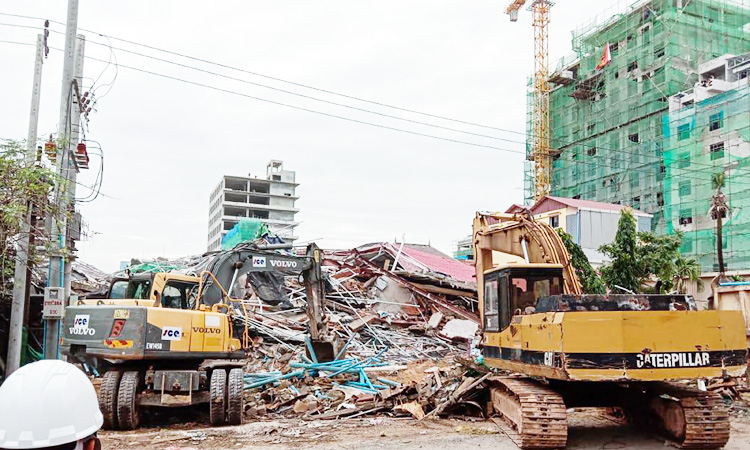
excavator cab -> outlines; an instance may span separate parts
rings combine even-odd
[[[512,316],[517,315],[532,314],[536,312],[537,301],[541,298],[563,294],[563,269],[561,265],[541,264],[521,264],[496,268],[485,272],[483,289],[484,297],[484,329],[488,331],[500,331],[506,328],[511,322]]]

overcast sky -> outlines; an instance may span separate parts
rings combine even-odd
[[[114,271],[124,259],[197,254],[206,250],[209,194],[222,175],[264,175],[268,159],[281,159],[288,170],[296,170],[299,194],[296,235],[330,249],[405,237],[409,243],[429,243],[449,254],[458,239],[470,233],[472,219],[476,210],[503,210],[523,197],[523,155],[526,111],[526,81],[533,68],[531,13],[523,9],[516,24],[503,14],[506,0],[339,0],[251,1],[81,0],[79,28],[350,96],[517,132],[511,133],[407,113],[178,57],[113,39],[114,55],[119,64],[282,103],[385,126],[504,149],[512,152],[444,141],[347,121],[168,79],[87,59],[84,85],[100,98],[85,135],[101,144],[104,155],[103,196],[79,206],[88,225],[88,238],[79,244],[79,258],[106,271]],[[26,138],[35,48],[0,42],[3,67],[0,76],[3,106],[0,110],[0,138]],[[52,23],[49,45],[53,48],[44,65],[39,135],[49,135],[57,130],[62,71],[63,26]],[[608,0],[561,1],[551,10],[550,51],[553,62],[571,52],[569,31],[611,4]],[[502,139],[493,139],[430,127],[327,104],[130,54],[125,49],[221,74],[359,108]],[[0,12],[66,21],[66,6],[63,0],[4,2]],[[9,25],[42,26],[41,21],[0,15],[0,40],[34,43],[37,30]],[[87,39],[86,56],[106,61],[112,56],[105,37],[81,30]],[[92,169],[79,174],[80,183],[91,186],[98,171],[98,160],[92,156]],[[79,197],[86,197],[91,190],[78,186]]]

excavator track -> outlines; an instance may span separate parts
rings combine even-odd
[[[524,449],[538,449],[565,448],[567,440],[567,421],[566,408],[561,396],[554,391],[531,379],[492,377],[491,397],[493,408],[502,416],[492,419],[505,434],[512,439],[517,446]]]
[[[647,397],[643,406],[647,406],[649,410],[637,409],[641,416],[634,419],[652,428],[654,423],[658,423],[658,430],[674,445],[680,448],[691,449],[710,449],[721,448],[728,442],[730,435],[729,411],[719,394],[699,390],[695,388],[667,383],[655,383],[643,392]]]

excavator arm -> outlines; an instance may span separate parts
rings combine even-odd
[[[473,239],[480,310],[483,311],[483,296],[484,272],[495,267],[493,256],[499,253],[520,259],[527,263],[561,265],[563,269],[563,294],[582,295],[582,286],[571,263],[571,258],[562,240],[554,228],[545,223],[536,221],[528,210],[518,214],[507,214],[478,212],[473,222]]]
[[[230,303],[241,295],[242,286],[238,286],[238,280],[245,278],[261,301],[271,305],[289,304],[284,283],[284,276],[302,276],[307,300],[307,312],[311,346],[319,360],[333,360],[340,348],[336,334],[329,330],[324,316],[325,282],[321,268],[320,249],[314,244],[308,245],[305,256],[283,255],[274,250],[292,249],[291,244],[261,244],[247,243],[217,254],[210,262],[201,276],[201,286],[199,292],[199,303],[210,307],[219,303]]]

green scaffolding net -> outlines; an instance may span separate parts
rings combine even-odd
[[[747,156],[743,150],[749,136],[750,101],[741,91],[711,97],[710,103],[696,102],[692,111],[676,99],[699,84],[705,64],[725,55],[742,55],[750,51],[750,0],[651,0],[624,5],[595,18],[572,32],[573,55],[560,59],[551,75],[550,122],[552,156],[551,191],[552,195],[628,205],[654,215],[651,228],[660,232],[685,231],[683,253],[698,258],[704,271],[715,269],[715,225],[706,215],[712,193],[711,174],[724,170],[727,174],[727,185],[724,191],[733,210],[724,233],[730,266],[750,268],[744,248],[750,248],[750,239],[743,243],[740,229],[750,222],[741,211],[746,185],[742,183]],[[531,149],[528,144],[525,183],[526,203],[532,203],[533,183]],[[611,62],[600,70],[595,69],[608,43],[611,55]],[[717,108],[722,110],[722,128],[708,130]],[[726,146],[722,157],[717,150],[711,153],[710,146],[723,138]],[[680,157],[687,152],[693,157],[690,167],[681,167]],[[688,209],[692,214],[693,222],[681,218]],[[531,135],[532,111],[528,109],[528,130]],[[686,123],[694,133],[684,134]]]
[[[222,250],[228,250],[243,242],[247,242],[255,240],[269,233],[267,225],[259,219],[247,218],[242,218],[222,239],[221,246]]]
[[[723,173],[726,181],[722,190],[728,201],[731,212],[723,219],[722,242],[725,263],[730,271],[750,268],[750,204],[750,85],[745,85],[688,105],[664,116],[664,130],[665,142],[664,163],[665,167],[664,188],[665,201],[664,214],[667,232],[682,231],[684,236],[681,252],[696,257],[704,271],[718,271],[717,252],[717,239],[715,223],[709,216],[710,199],[716,192],[711,183],[712,174]]]

